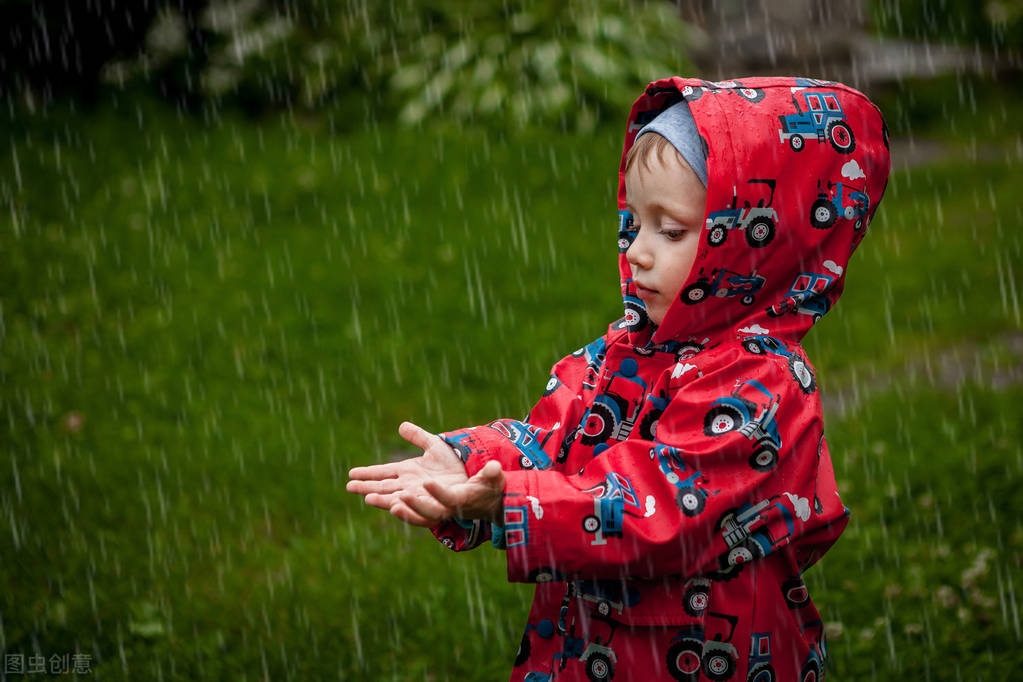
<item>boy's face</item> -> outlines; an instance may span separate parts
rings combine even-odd
[[[644,301],[650,319],[659,326],[672,302],[677,298],[696,258],[705,214],[706,190],[694,172],[678,156],[674,149],[669,147],[657,159],[651,155],[647,169],[643,159],[636,159],[626,176],[626,206],[633,216],[637,236],[626,253],[639,298]]]

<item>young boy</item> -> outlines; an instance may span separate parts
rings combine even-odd
[[[555,364],[543,396],[524,422],[507,419],[435,436],[406,421],[398,432],[425,454],[403,462],[352,469],[348,489],[412,525],[428,526],[448,548],[467,550],[488,539],[506,551],[509,581],[537,582],[534,598],[511,680],[649,679],[770,681],[819,679],[826,651],[823,625],[800,576],[839,536],[849,516],[836,491],[814,374],[799,340],[832,307],[842,291],[847,260],[861,239],[886,186],[889,166],[887,133],[880,113],[863,95],[841,84],[798,78],[754,78],[716,83],[671,77],[650,84],[631,109],[619,175],[619,266],[625,315],[601,337]]]

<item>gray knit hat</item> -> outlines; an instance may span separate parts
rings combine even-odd
[[[694,119],[686,101],[681,101],[666,109],[650,122],[643,127],[636,136],[636,140],[646,132],[655,132],[666,138],[686,161],[705,187],[707,183],[707,172],[706,159]]]

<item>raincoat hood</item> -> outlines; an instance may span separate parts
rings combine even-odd
[[[720,82],[675,77],[652,82],[635,102],[629,115],[619,174],[619,267],[625,316],[618,324],[629,332],[629,341],[639,347],[728,335],[734,328],[753,329],[770,326],[773,336],[797,343],[812,325],[833,307],[843,289],[848,259],[861,240],[883,194],[890,168],[887,130],[879,110],[862,93],[839,83],[802,78],[757,77]],[[689,105],[707,155],[707,202],[699,252],[678,299],[673,302],[658,328],[649,321],[643,301],[638,298],[625,252],[636,235],[626,204],[625,158],[639,131],[665,109],[683,100]]]

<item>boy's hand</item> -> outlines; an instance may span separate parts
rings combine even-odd
[[[387,510],[396,517],[412,525],[429,526],[453,517],[476,519],[497,520],[501,513],[505,481],[499,462],[490,462],[472,478],[467,477],[463,463],[451,447],[440,438],[409,422],[402,422],[398,433],[409,442],[424,451],[423,455],[395,463],[353,468],[349,473],[348,491],[365,496],[366,504]]]

